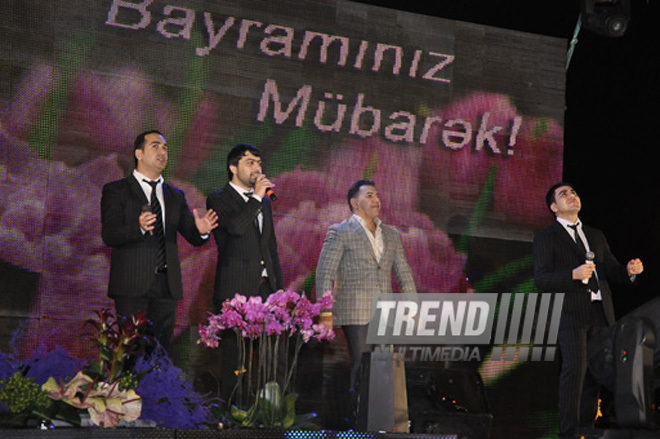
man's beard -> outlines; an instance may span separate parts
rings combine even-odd
[[[251,174],[249,178],[249,186],[253,188],[254,188],[259,175],[261,174]]]

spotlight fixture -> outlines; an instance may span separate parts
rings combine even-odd
[[[627,30],[631,20],[630,5],[630,0],[581,0],[581,18],[584,27],[602,36],[617,38],[623,36]]]

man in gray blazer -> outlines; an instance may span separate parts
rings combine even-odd
[[[322,248],[316,273],[316,291],[318,295],[332,289],[335,301],[333,316],[334,323],[342,327],[347,343],[353,366],[351,374],[351,388],[354,384],[362,354],[370,350],[366,342],[367,327],[370,318],[373,298],[376,294],[392,293],[392,271],[395,276],[402,293],[417,293],[412,271],[406,259],[402,243],[398,231],[394,228],[386,225],[379,219],[381,204],[374,182],[369,180],[358,180],[349,188],[347,200],[353,216],[339,224],[330,227]]]

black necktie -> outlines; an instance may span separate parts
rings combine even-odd
[[[577,230],[578,224],[573,224],[575,225],[569,225],[569,226],[573,231],[573,236],[576,243],[580,248],[586,256],[587,250],[583,240],[582,239]]]
[[[145,179],[144,181],[148,183],[152,187],[150,203],[151,212],[156,216],[156,220],[154,224],[154,235],[158,241],[158,247],[156,259],[156,271],[161,271],[166,265],[166,253],[164,231],[162,219],[162,208],[156,194],[156,188],[159,181],[150,181]]]
[[[253,223],[259,233],[261,233],[260,227],[259,226],[258,215],[257,215],[254,220]],[[247,198],[246,203],[248,202],[253,194],[253,192],[243,192],[243,193]]]
[[[587,251],[586,246],[579,233],[577,228],[578,224],[574,225],[568,225],[574,232],[574,238],[577,244],[580,248],[583,254],[585,254],[585,260]],[[589,278],[588,285],[589,289],[596,293],[599,289],[598,282],[596,273]]]

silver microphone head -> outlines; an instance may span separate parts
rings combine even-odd
[[[586,260],[589,261],[593,261],[595,257],[595,253],[592,251],[588,251],[586,254]]]

